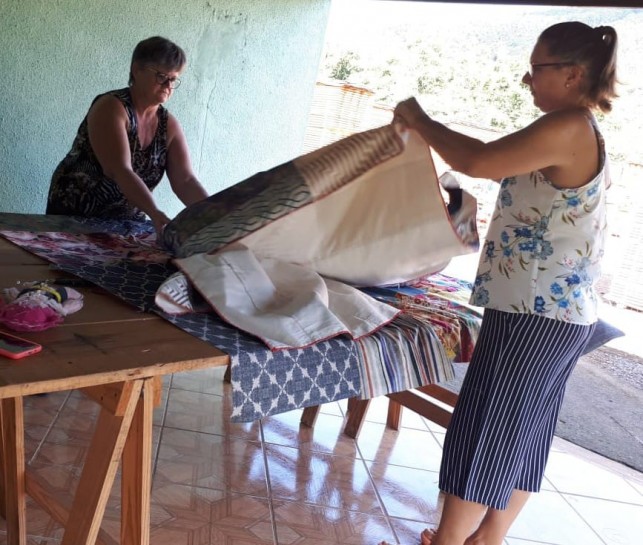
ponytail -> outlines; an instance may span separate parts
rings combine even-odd
[[[606,113],[612,110],[612,98],[617,97],[616,86],[618,82],[616,74],[617,46],[618,41],[615,29],[610,26],[600,26],[593,28],[581,22],[565,22],[551,26],[541,33],[539,40],[546,45],[550,54],[568,62],[579,65],[585,68],[585,82],[581,89],[591,105]]]

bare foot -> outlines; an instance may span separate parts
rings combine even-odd
[[[421,539],[421,545],[431,545],[432,542],[436,535],[436,530],[426,528],[420,535]]]

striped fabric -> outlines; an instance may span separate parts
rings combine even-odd
[[[92,282],[139,309],[147,311],[155,310],[166,319],[192,335],[218,347],[230,355],[232,370],[232,421],[246,422],[300,408],[358,396],[369,397],[448,379],[453,375],[451,354],[468,356],[471,340],[477,338],[479,323],[477,313],[461,303],[470,287],[467,283],[438,274],[410,286],[380,288],[365,291],[404,310],[404,316],[376,332],[369,340],[359,344],[343,335],[304,349],[271,351],[263,343],[222,322],[212,313],[191,312],[200,306],[178,276],[171,276],[175,269],[168,261],[169,256],[144,244],[135,252],[135,240],[145,241],[154,236],[152,225],[104,220],[0,213],[0,228],[13,230],[0,231],[0,235],[65,270]],[[168,303],[181,307],[185,314],[169,315],[156,310],[154,296],[163,282],[169,282]],[[439,314],[433,313],[431,301],[440,306]]]
[[[486,309],[479,337],[446,435],[439,484],[441,490],[463,499],[498,509],[505,509],[514,489],[535,492],[539,491],[567,381],[595,326],[582,325],[559,321],[535,315],[508,313]]]
[[[454,368],[429,320],[407,315],[401,315],[385,327],[368,336],[356,340],[360,355],[359,366],[362,389],[360,399],[368,399],[390,393],[402,391],[433,383],[448,381],[454,379]]]

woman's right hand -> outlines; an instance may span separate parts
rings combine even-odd
[[[161,211],[158,211],[150,215],[150,218],[154,226],[156,232],[157,240],[157,244],[161,245],[163,231],[165,227],[171,220],[166,214]]]

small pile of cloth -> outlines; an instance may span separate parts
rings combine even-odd
[[[61,324],[66,316],[76,312],[83,307],[83,295],[73,288],[58,286],[53,283],[36,281],[34,282],[26,282],[17,287],[6,288],[2,290],[0,305],[0,323],[15,331],[42,331]]]

